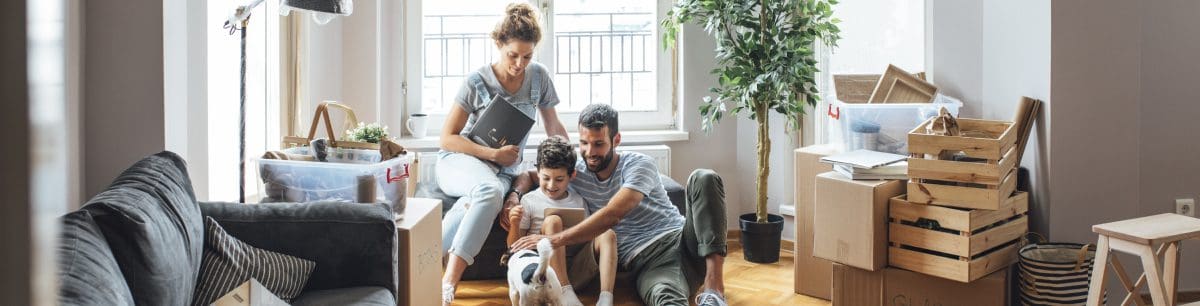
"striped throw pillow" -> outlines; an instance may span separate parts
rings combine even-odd
[[[284,301],[291,302],[302,290],[315,266],[315,262],[253,247],[231,236],[211,217],[205,217],[205,240],[201,265],[192,302],[195,306],[208,305],[251,278],[258,280],[263,286]]]

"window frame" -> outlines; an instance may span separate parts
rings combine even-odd
[[[622,131],[630,131],[679,130],[677,104],[673,100],[673,90],[671,73],[673,69],[670,51],[660,47],[662,32],[657,26],[657,21],[665,17],[673,2],[669,0],[656,0],[655,23],[652,40],[652,47],[656,56],[655,79],[657,90],[654,98],[657,110],[647,111],[622,110]],[[404,97],[404,110],[402,118],[406,119],[410,114],[419,112],[422,108],[422,91],[424,48],[423,41],[423,1],[406,1],[404,11],[405,27],[403,60],[405,64],[405,77],[401,84]],[[533,0],[529,2],[541,11],[543,26],[543,41],[539,44],[535,59],[553,73],[557,69],[555,59],[553,0]],[[429,113],[427,137],[439,137],[446,117],[445,113]],[[569,133],[577,130],[578,112],[560,111],[557,115]],[[544,133],[542,128],[536,128],[531,132],[535,135]],[[404,125],[403,119],[397,124]],[[403,135],[410,136],[407,130]]]

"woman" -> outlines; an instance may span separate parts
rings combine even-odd
[[[505,201],[519,202],[519,193],[509,191],[512,179],[516,176],[527,137],[515,145],[507,145],[497,149],[477,144],[465,137],[496,94],[502,97],[497,103],[510,103],[531,118],[540,113],[546,134],[567,137],[567,133],[554,108],[559,101],[549,72],[543,65],[530,61],[541,36],[538,17],[533,7],[525,3],[515,3],[507,6],[505,16],[490,34],[499,52],[498,60],[468,75],[455,98],[455,103],[446,118],[441,138],[441,151],[435,172],[439,186],[447,195],[461,197],[443,219],[443,247],[449,256],[443,281],[443,304],[448,306],[454,297],[454,291],[466,267],[474,262],[474,256],[478,253]]]

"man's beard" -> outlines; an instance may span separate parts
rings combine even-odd
[[[615,154],[615,150],[609,152],[605,156],[600,162],[598,166],[592,168],[591,164],[587,164],[589,172],[596,173],[600,172],[607,168],[610,164],[614,158]]]

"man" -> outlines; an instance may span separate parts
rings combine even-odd
[[[644,302],[650,305],[688,305],[687,297],[697,290],[696,304],[726,306],[723,288],[723,263],[727,250],[725,236],[726,225],[723,182],[713,171],[705,169],[695,170],[688,179],[686,216],[682,216],[671,203],[661,182],[652,158],[636,152],[615,152],[621,138],[618,128],[618,113],[608,105],[591,104],[579,116],[579,140],[582,159],[577,164],[578,175],[575,181],[575,190],[586,199],[591,216],[579,224],[560,233],[548,236],[540,235],[526,236],[513,244],[513,249],[532,249],[541,238],[549,238],[554,247],[589,241],[609,229],[615,230],[618,242],[618,258],[621,270],[634,272],[637,276],[637,289]]]

